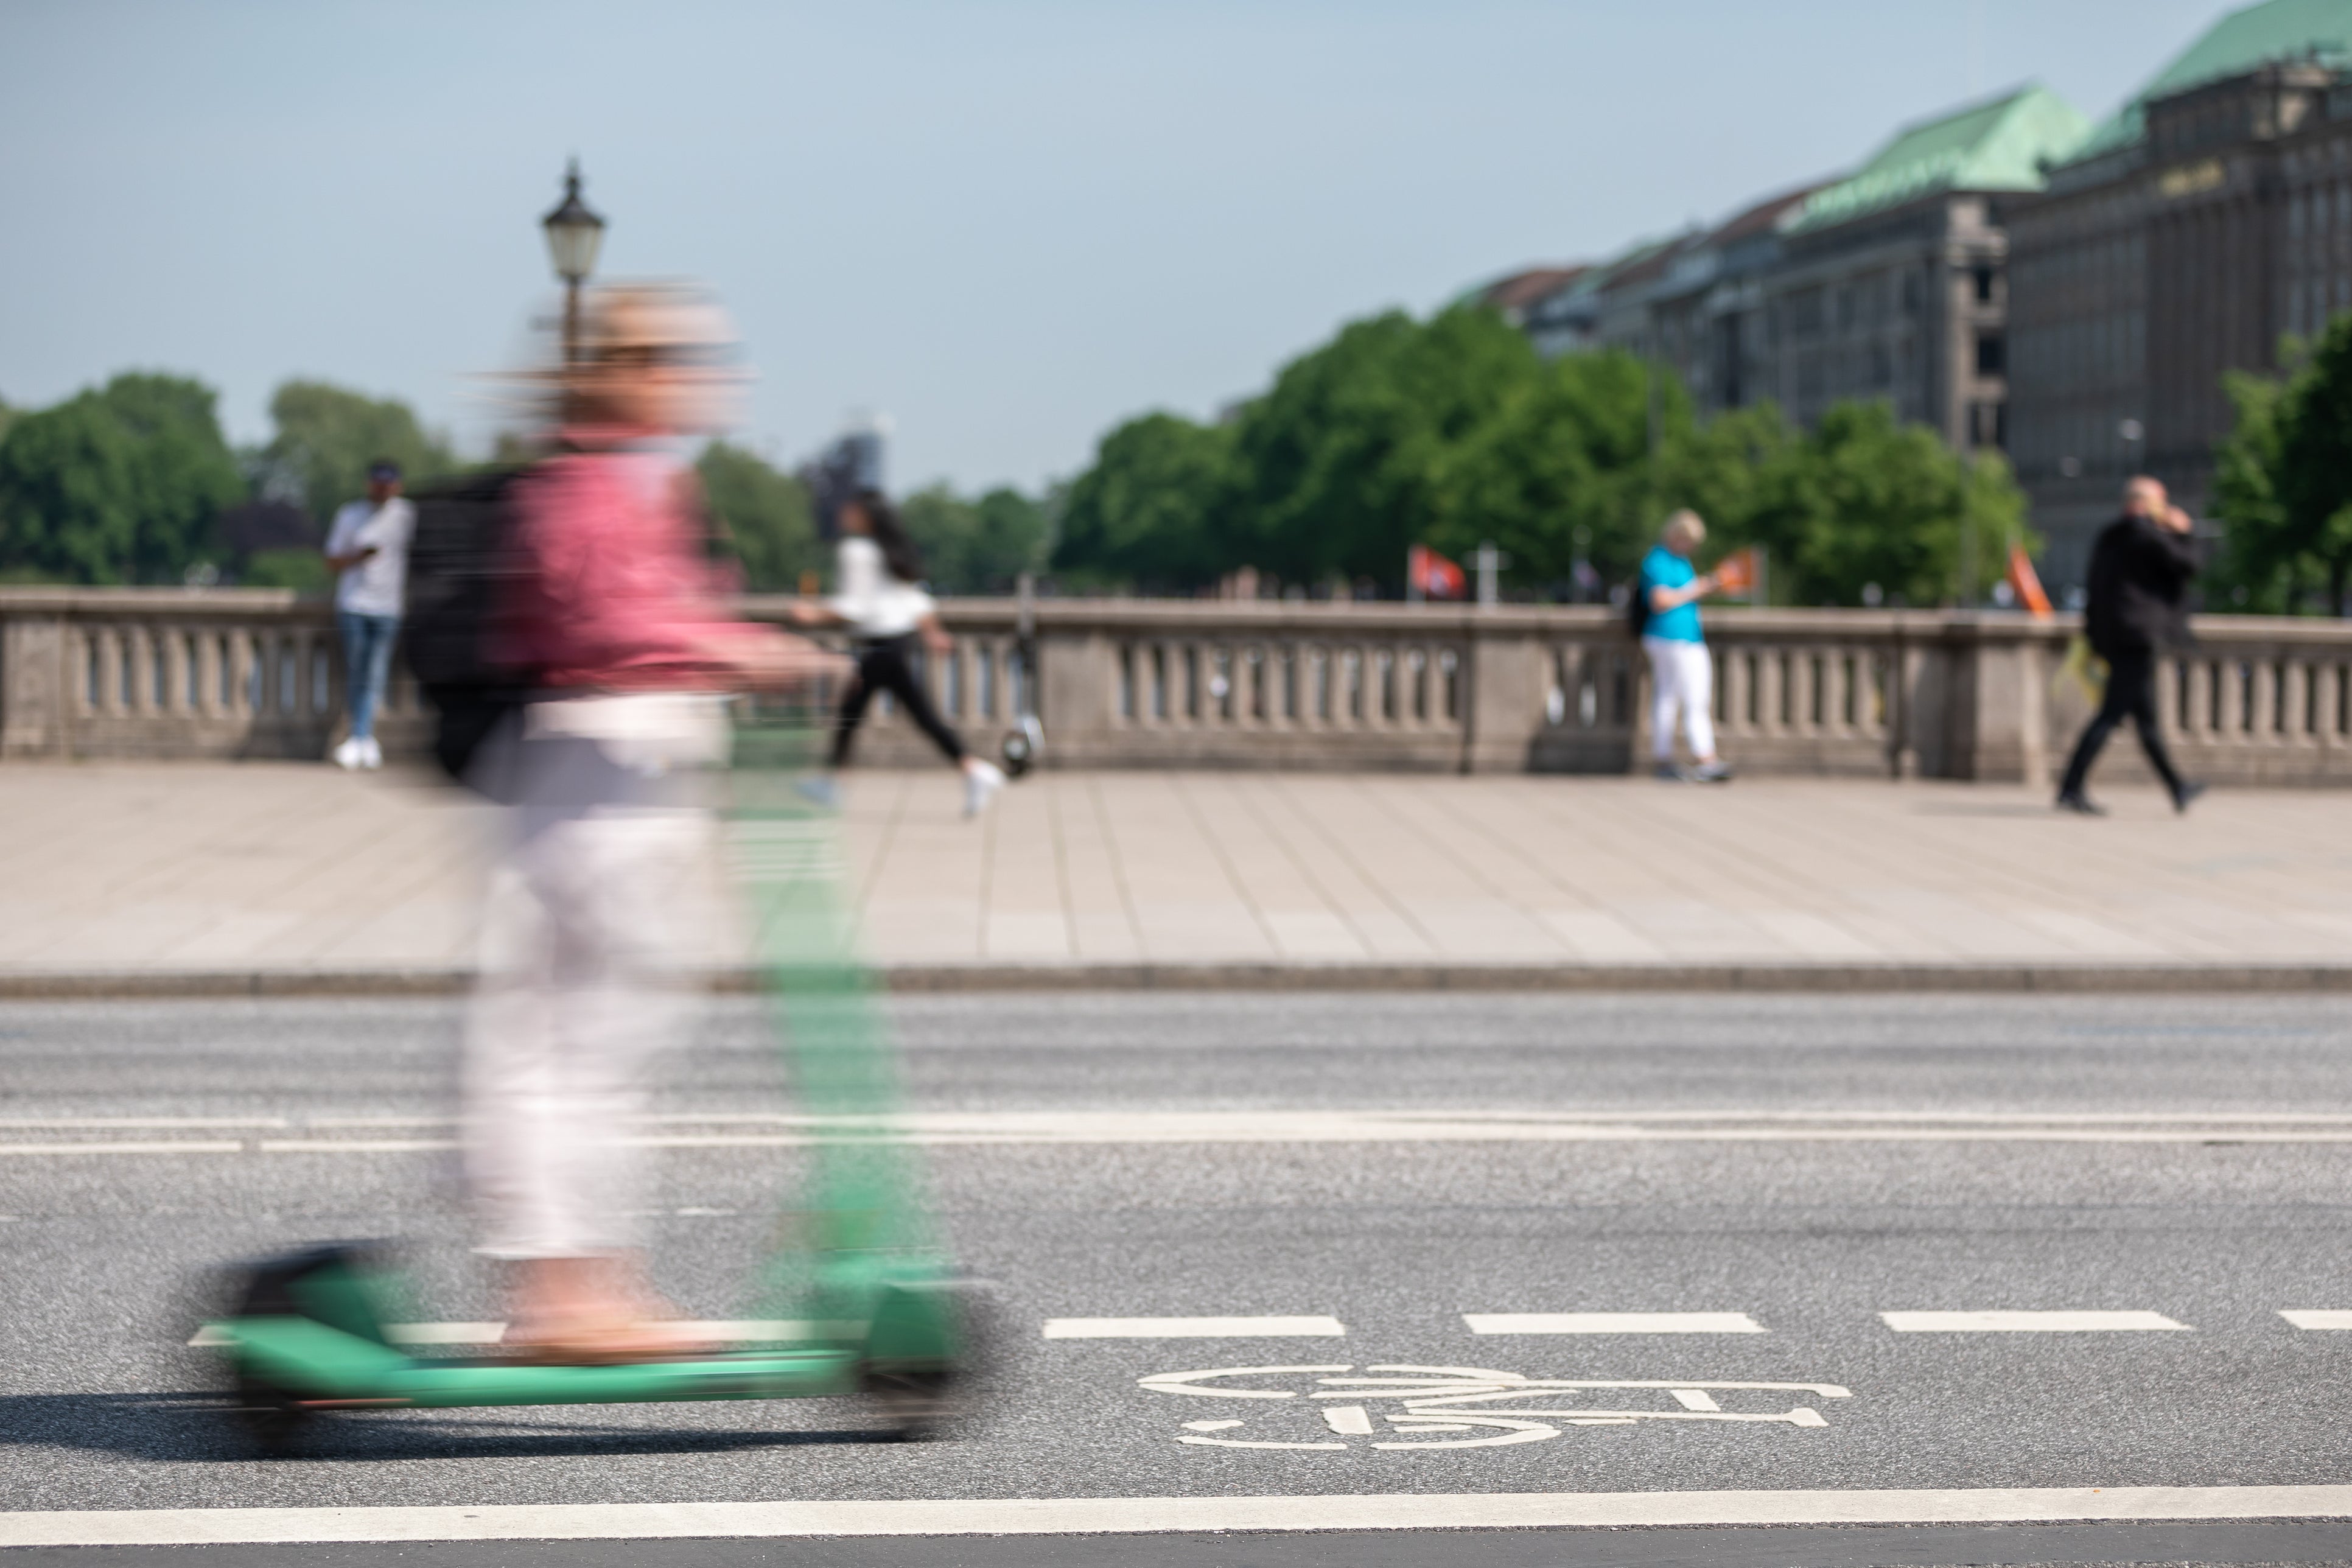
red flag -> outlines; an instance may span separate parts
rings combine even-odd
[[[1408,585],[1417,589],[1422,597],[1435,600],[1462,599],[1466,593],[1466,578],[1462,566],[1423,546],[1416,544],[1408,548]]]
[[[2053,613],[2053,606],[2021,543],[2012,543],[2010,551],[2005,577],[2021,605],[2038,617],[2049,617]]]

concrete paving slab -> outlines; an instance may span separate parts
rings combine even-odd
[[[1626,779],[1223,773],[1036,773],[1012,786],[984,820],[965,821],[954,776],[936,769],[846,776],[844,855],[872,961],[902,984],[1388,984],[1406,973],[1433,984],[1910,985],[2193,984],[2352,984],[2352,795],[2281,790],[2214,794],[2180,818],[2154,793],[2116,795],[2108,819],[2059,816],[2037,791],[1998,785],[1774,779],[1706,789]],[[484,805],[417,773],[350,775],[312,764],[9,764],[0,783],[0,985],[27,994],[44,981],[98,992],[143,977],[229,991],[459,984],[471,958],[478,874],[495,820]],[[713,949],[715,965],[740,964],[739,940]]]

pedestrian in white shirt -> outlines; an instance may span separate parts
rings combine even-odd
[[[402,495],[403,478],[397,464],[383,459],[369,468],[367,500],[347,503],[336,514],[325,547],[326,563],[338,574],[335,595],[338,627],[345,654],[346,689],[351,722],[350,735],[332,752],[333,762],[346,769],[378,768],[383,755],[373,732],[374,716],[382,699],[402,615],[406,562],[415,527],[414,507]]]
[[[836,717],[831,763],[835,771],[846,765],[856,731],[876,691],[887,691],[964,775],[966,816],[977,816],[1006,781],[1002,770],[968,753],[960,736],[938,711],[916,670],[915,661],[922,650],[945,658],[953,646],[939,621],[933,599],[919,585],[923,576],[922,557],[887,500],[878,489],[864,489],[839,509],[835,594],[824,606],[802,605],[796,616],[803,625],[845,625],[856,642],[856,675]],[[838,797],[832,780],[822,780],[812,792],[830,804]]]

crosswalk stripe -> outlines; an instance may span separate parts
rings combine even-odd
[[[1327,1316],[1199,1316],[1195,1317],[1060,1318],[1045,1320],[1042,1334],[1045,1339],[1247,1338],[1263,1337],[1340,1337],[1347,1330],[1337,1319]]]
[[[1553,1313],[1463,1314],[1464,1321],[1475,1335],[1667,1334],[1748,1334],[1767,1331],[1749,1314],[1739,1312],[1570,1312]]]
[[[2352,1330],[2352,1310],[2282,1310],[2279,1315],[2295,1328],[2306,1331],[2335,1331]]]
[[[1879,1314],[1888,1328],[1897,1332],[2050,1332],[2189,1331],[2189,1326],[2151,1310],[1974,1310],[1970,1311],[1888,1311]]]
[[[921,1536],[1367,1530],[1589,1528],[1696,1525],[2027,1523],[2032,1522],[2340,1519],[2352,1517],[2352,1485],[2299,1486],[1840,1490],[1790,1490],[1322,1495],[263,1508],[33,1511],[0,1514],[0,1547],[385,1542]]]

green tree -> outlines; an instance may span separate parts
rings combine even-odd
[[[1489,310],[1451,309],[1423,323],[1396,311],[1345,327],[1332,342],[1285,365],[1269,392],[1243,410],[1235,434],[1241,485],[1222,531],[1230,566],[1249,563],[1294,583],[1339,576],[1397,583],[1408,547],[1423,539],[1444,514],[1453,451],[1539,381],[1544,366],[1522,335]]]
[[[322,382],[296,379],[280,384],[268,407],[276,434],[260,454],[257,489],[268,495],[302,506],[324,525],[342,504],[365,495],[367,468],[379,458],[397,462],[411,483],[454,472],[460,467],[442,436],[425,431],[410,406],[396,399],[377,399]]]
[[[1884,403],[1850,401],[1829,408],[1815,430],[1793,442],[1759,472],[1756,510],[1745,531],[1771,548],[1776,578],[1787,582],[1792,600],[1804,604],[1856,605],[1874,584],[1887,599],[1923,605],[1952,601],[1960,592],[1964,553],[1973,529],[1978,587],[1995,581],[2011,543],[2026,540],[2023,498],[2000,455],[1981,452],[1970,462],[1951,452],[1927,426],[1902,426]]]
[[[2231,429],[2216,446],[2215,509],[2225,525],[2222,547],[2204,584],[2209,596],[2253,613],[2292,614],[2324,584],[2315,563],[2304,557],[2278,492],[2284,405],[2287,402],[2288,384],[2281,379],[2242,372],[2227,373],[2222,386],[2234,412]]]
[[[826,553],[817,533],[811,498],[805,485],[795,476],[780,470],[747,448],[723,441],[712,441],[696,463],[719,549],[740,562],[747,589],[757,593],[797,592],[803,574],[822,570]]]
[[[2282,358],[2294,367],[2284,381],[2240,374],[2224,382],[2237,415],[2231,431],[2217,447],[2216,498],[2227,526],[2222,561],[2213,587],[2254,608],[2292,612],[2316,595],[2336,616],[2347,614],[2352,582],[2352,317],[2338,317],[2304,356],[2298,343],[2287,343]]]
[[[1158,591],[1187,591],[1213,581],[1240,562],[1227,556],[1222,519],[1236,502],[1238,470],[1232,426],[1203,426],[1161,412],[1127,421],[1099,443],[1095,462],[1068,487],[1051,563],[1072,580],[1101,585],[1124,584]]]
[[[1677,507],[1693,507],[1707,519],[1719,544],[1739,542],[1757,506],[1760,477],[1780,459],[1794,437],[1771,405],[1727,413],[1702,425],[1680,381],[1624,353],[1568,355],[1545,367],[1538,380],[1517,388],[1496,415],[1453,448],[1438,494],[1438,518],[1426,541],[1457,556],[1489,540],[1509,555],[1513,578],[1544,585],[1566,581],[1580,558],[1612,582],[1629,578],[1666,514]]]
[[[323,553],[316,548],[280,547],[255,551],[236,572],[236,581],[242,586],[287,588],[305,595],[326,596],[334,587],[335,575],[327,565]]]
[[[0,444],[0,569],[11,575],[100,585],[173,581],[206,550],[216,513],[243,495],[243,479],[218,427],[213,390],[192,379],[130,373],[52,407],[17,417]]]
[[[1012,590],[1020,574],[1039,563],[1048,522],[1042,503],[1003,486],[976,498],[961,497],[944,483],[929,486],[907,498],[899,510],[908,531],[922,552],[931,584],[938,592],[966,595],[1000,594]]]

